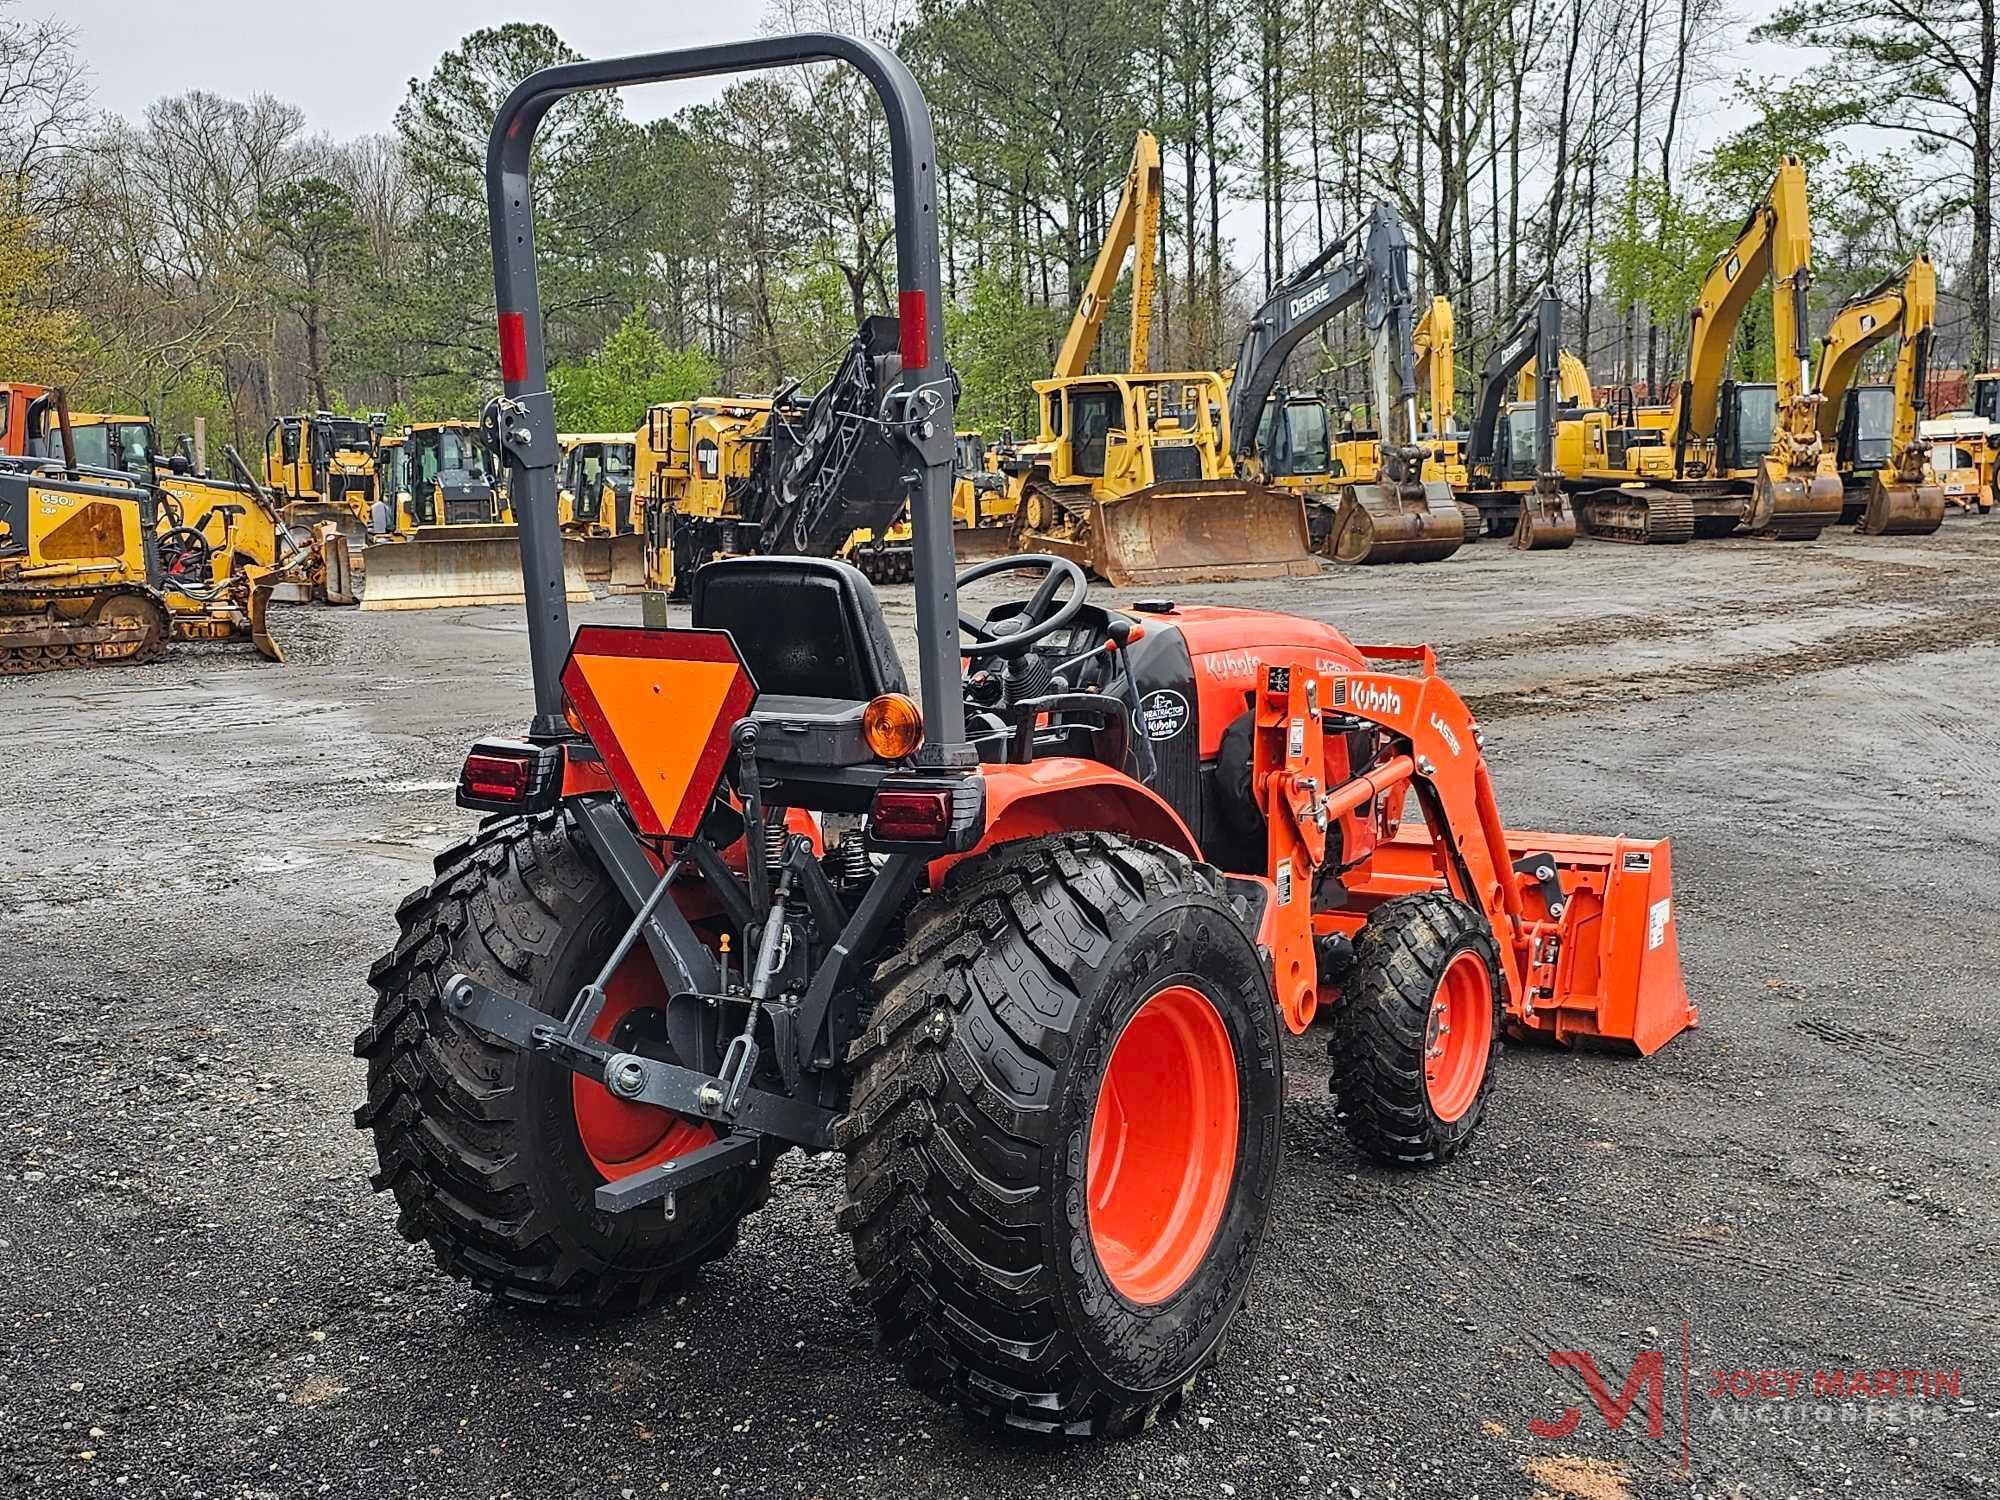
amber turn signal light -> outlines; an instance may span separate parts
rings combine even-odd
[[[866,705],[862,718],[862,730],[865,743],[874,755],[885,760],[900,760],[915,751],[923,740],[923,726],[921,713],[915,701],[905,694],[889,693],[877,696]]]

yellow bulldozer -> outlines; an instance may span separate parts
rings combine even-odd
[[[265,620],[273,582],[273,571],[247,563],[237,552],[218,554],[187,527],[161,526],[164,497],[147,476],[123,467],[82,465],[62,395],[54,397],[62,457],[0,456],[0,675],[29,675],[58,669],[150,661],[171,641],[250,640],[264,657],[283,661]]]
[[[1149,351],[1162,188],[1158,140],[1141,131],[1120,199],[1049,378],[1035,383],[1039,436],[1011,456],[1016,550],[1066,556],[1117,586],[1315,574],[1305,508],[1298,493],[1238,474],[1230,385],[1219,372],[1150,372]],[[1128,253],[1134,260],[1127,356],[1122,371],[1086,374]],[[1261,396],[1248,418],[1253,429],[1264,408]]]
[[[605,584],[614,593],[644,588],[644,549],[641,518],[634,503],[637,436],[633,433],[559,434],[562,459],[559,475],[558,516],[567,551],[576,553],[586,581]]]
[[[1919,431],[1927,410],[1930,349],[1935,327],[1937,288],[1934,264],[1920,251],[1903,271],[1854,296],[1836,312],[1824,339],[1816,381],[1819,433],[1824,448],[1833,453],[1845,492],[1841,520],[1854,521],[1865,534],[1928,534],[1937,530],[1945,517],[1945,492],[1929,466]],[[1893,334],[1897,339],[1897,355],[1891,384],[1855,382],[1867,351]]]
[[[375,454],[387,420],[381,413],[361,418],[321,411],[280,416],[266,430],[263,483],[280,505],[287,520],[306,529],[333,523],[357,550],[366,544],[372,507],[379,493]]]

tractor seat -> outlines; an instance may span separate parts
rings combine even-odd
[[[871,584],[856,567],[839,560],[790,556],[721,558],[697,569],[692,586],[692,623],[698,628],[727,630],[760,693],[751,717],[759,724],[759,756],[780,765],[833,769],[866,765],[874,760],[861,737],[861,715],[868,701],[885,692],[908,692],[902,665]]]

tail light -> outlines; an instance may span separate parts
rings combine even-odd
[[[523,813],[546,810],[559,800],[563,781],[563,758],[560,746],[492,739],[477,742],[468,753],[461,770],[456,797],[458,806],[481,811]]]
[[[868,816],[868,840],[876,846],[910,846],[952,853],[973,846],[985,829],[985,786],[983,777],[970,775],[945,779],[883,781],[874,794]]]

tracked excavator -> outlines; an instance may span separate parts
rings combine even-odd
[[[1930,534],[1943,523],[1946,494],[1929,466],[1919,430],[1924,418],[1937,297],[1936,272],[1930,257],[1920,251],[1903,271],[1856,295],[1837,311],[1822,342],[1816,389],[1822,401],[1816,414],[1822,446],[1833,452],[1844,490],[1842,521],[1855,521],[1863,534]],[[1856,383],[1855,377],[1868,350],[1894,334],[1898,341],[1893,383]]]
[[[169,641],[225,641],[247,638],[269,659],[282,661],[284,655],[264,624],[271,588],[270,571],[231,560],[225,571],[214,554],[195,546],[172,547],[174,527],[162,532],[162,494],[143,476],[127,469],[81,465],[64,396],[53,392],[62,457],[0,456],[0,675],[29,675],[68,668],[142,662],[156,657]]]
[[[1671,404],[1578,413],[1576,431],[1558,434],[1557,455],[1562,482],[1591,536],[1640,543],[1670,543],[1737,532],[1809,541],[1841,514],[1841,489],[1832,454],[1821,442],[1811,377],[1807,298],[1811,268],[1805,168],[1789,154],[1730,246],[1711,265],[1693,310],[1686,373]],[[1731,345],[1752,294],[1770,279],[1777,377],[1773,383],[1739,382],[1726,377]]]
[[[1229,382],[1213,371],[1151,372],[1149,351],[1161,197],[1160,155],[1156,138],[1142,130],[1117,207],[1049,377],[1034,384],[1041,432],[1014,455],[1015,550],[1067,557],[1117,587],[1315,574],[1304,504],[1298,494],[1241,474],[1235,455],[1247,448],[1283,361],[1271,370],[1244,428]],[[1123,370],[1086,374],[1129,251],[1133,259],[1130,329]]]
[[[1546,288],[1502,343],[1491,352],[1482,369],[1465,457],[1469,480],[1464,499],[1479,509],[1486,533],[1509,537],[1522,550],[1565,549],[1576,539],[1577,523],[1556,476],[1555,437],[1559,394],[1564,381],[1560,301]],[[1509,402],[1506,398],[1517,382],[1533,386],[1530,400]]]
[[[1280,445],[1296,447],[1265,420],[1286,360],[1299,343],[1339,313],[1360,305],[1369,337],[1373,409],[1382,431],[1373,444],[1374,470],[1331,476],[1333,512],[1324,547],[1338,561],[1361,564],[1434,561],[1450,556],[1465,540],[1466,524],[1443,477],[1424,477],[1425,452],[1417,441],[1416,378],[1408,239],[1393,207],[1379,202],[1359,229],[1329,247],[1285,281],[1249,323],[1230,384],[1230,420],[1238,471],[1254,476],[1269,474]],[[1296,402],[1280,406],[1280,423],[1292,419]]]

